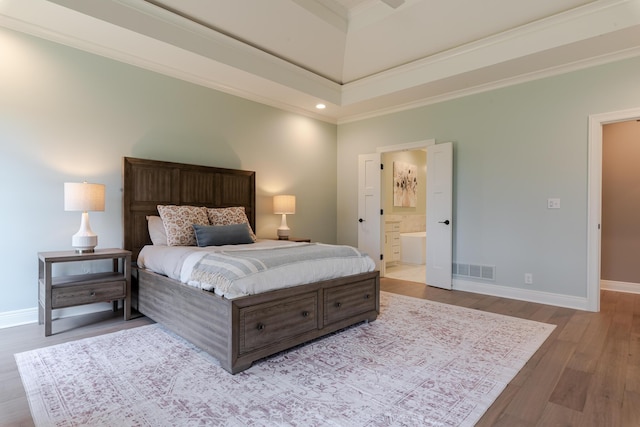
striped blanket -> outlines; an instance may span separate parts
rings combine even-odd
[[[218,294],[232,297],[252,294],[272,290],[274,278],[279,287],[288,287],[338,277],[342,275],[355,274],[375,269],[375,265],[370,258],[353,247],[313,243],[294,247],[278,247],[269,249],[226,251],[206,254],[195,264],[190,276],[189,283],[207,290],[214,290]]]

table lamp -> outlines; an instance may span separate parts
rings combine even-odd
[[[295,214],[295,196],[291,195],[278,195],[274,197],[273,201],[274,209],[274,214],[281,214],[282,216],[281,224],[277,231],[278,238],[281,240],[288,240],[290,230],[288,226],[287,227],[286,216],[288,214]]]
[[[104,211],[105,203],[105,186],[102,184],[95,184],[84,182],[82,183],[64,183],[64,207],[65,211],[81,211],[82,213],[80,228],[76,234],[72,236],[72,245],[75,249],[76,253],[92,253],[97,245],[98,237],[91,229],[89,221],[88,211]]]

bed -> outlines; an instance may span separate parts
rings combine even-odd
[[[133,266],[133,306],[142,314],[163,325],[215,357],[226,371],[234,374],[249,368],[253,362],[282,351],[358,323],[375,320],[379,311],[380,290],[378,270],[360,273],[248,295],[229,298],[211,291],[187,285],[166,275]],[[124,247],[132,252],[135,261],[144,247],[152,244],[147,219],[158,214],[157,205],[200,206],[211,208],[243,207],[251,229],[255,230],[255,172],[124,157],[123,167],[124,181]]]

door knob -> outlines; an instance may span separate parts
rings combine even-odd
[[[358,221],[361,223],[365,221],[363,218],[359,218]]]
[[[441,221],[438,222],[440,223],[444,223],[442,224],[449,225],[450,223],[450,222],[447,218],[447,220]]]

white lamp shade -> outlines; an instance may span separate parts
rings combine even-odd
[[[296,200],[295,196],[291,195],[278,195],[274,197],[273,201],[274,209],[274,214],[295,214],[296,207],[295,204]]]
[[[64,183],[64,211],[80,211],[84,212],[93,211],[104,211],[105,207],[105,185],[88,183],[84,182],[85,183]]]

